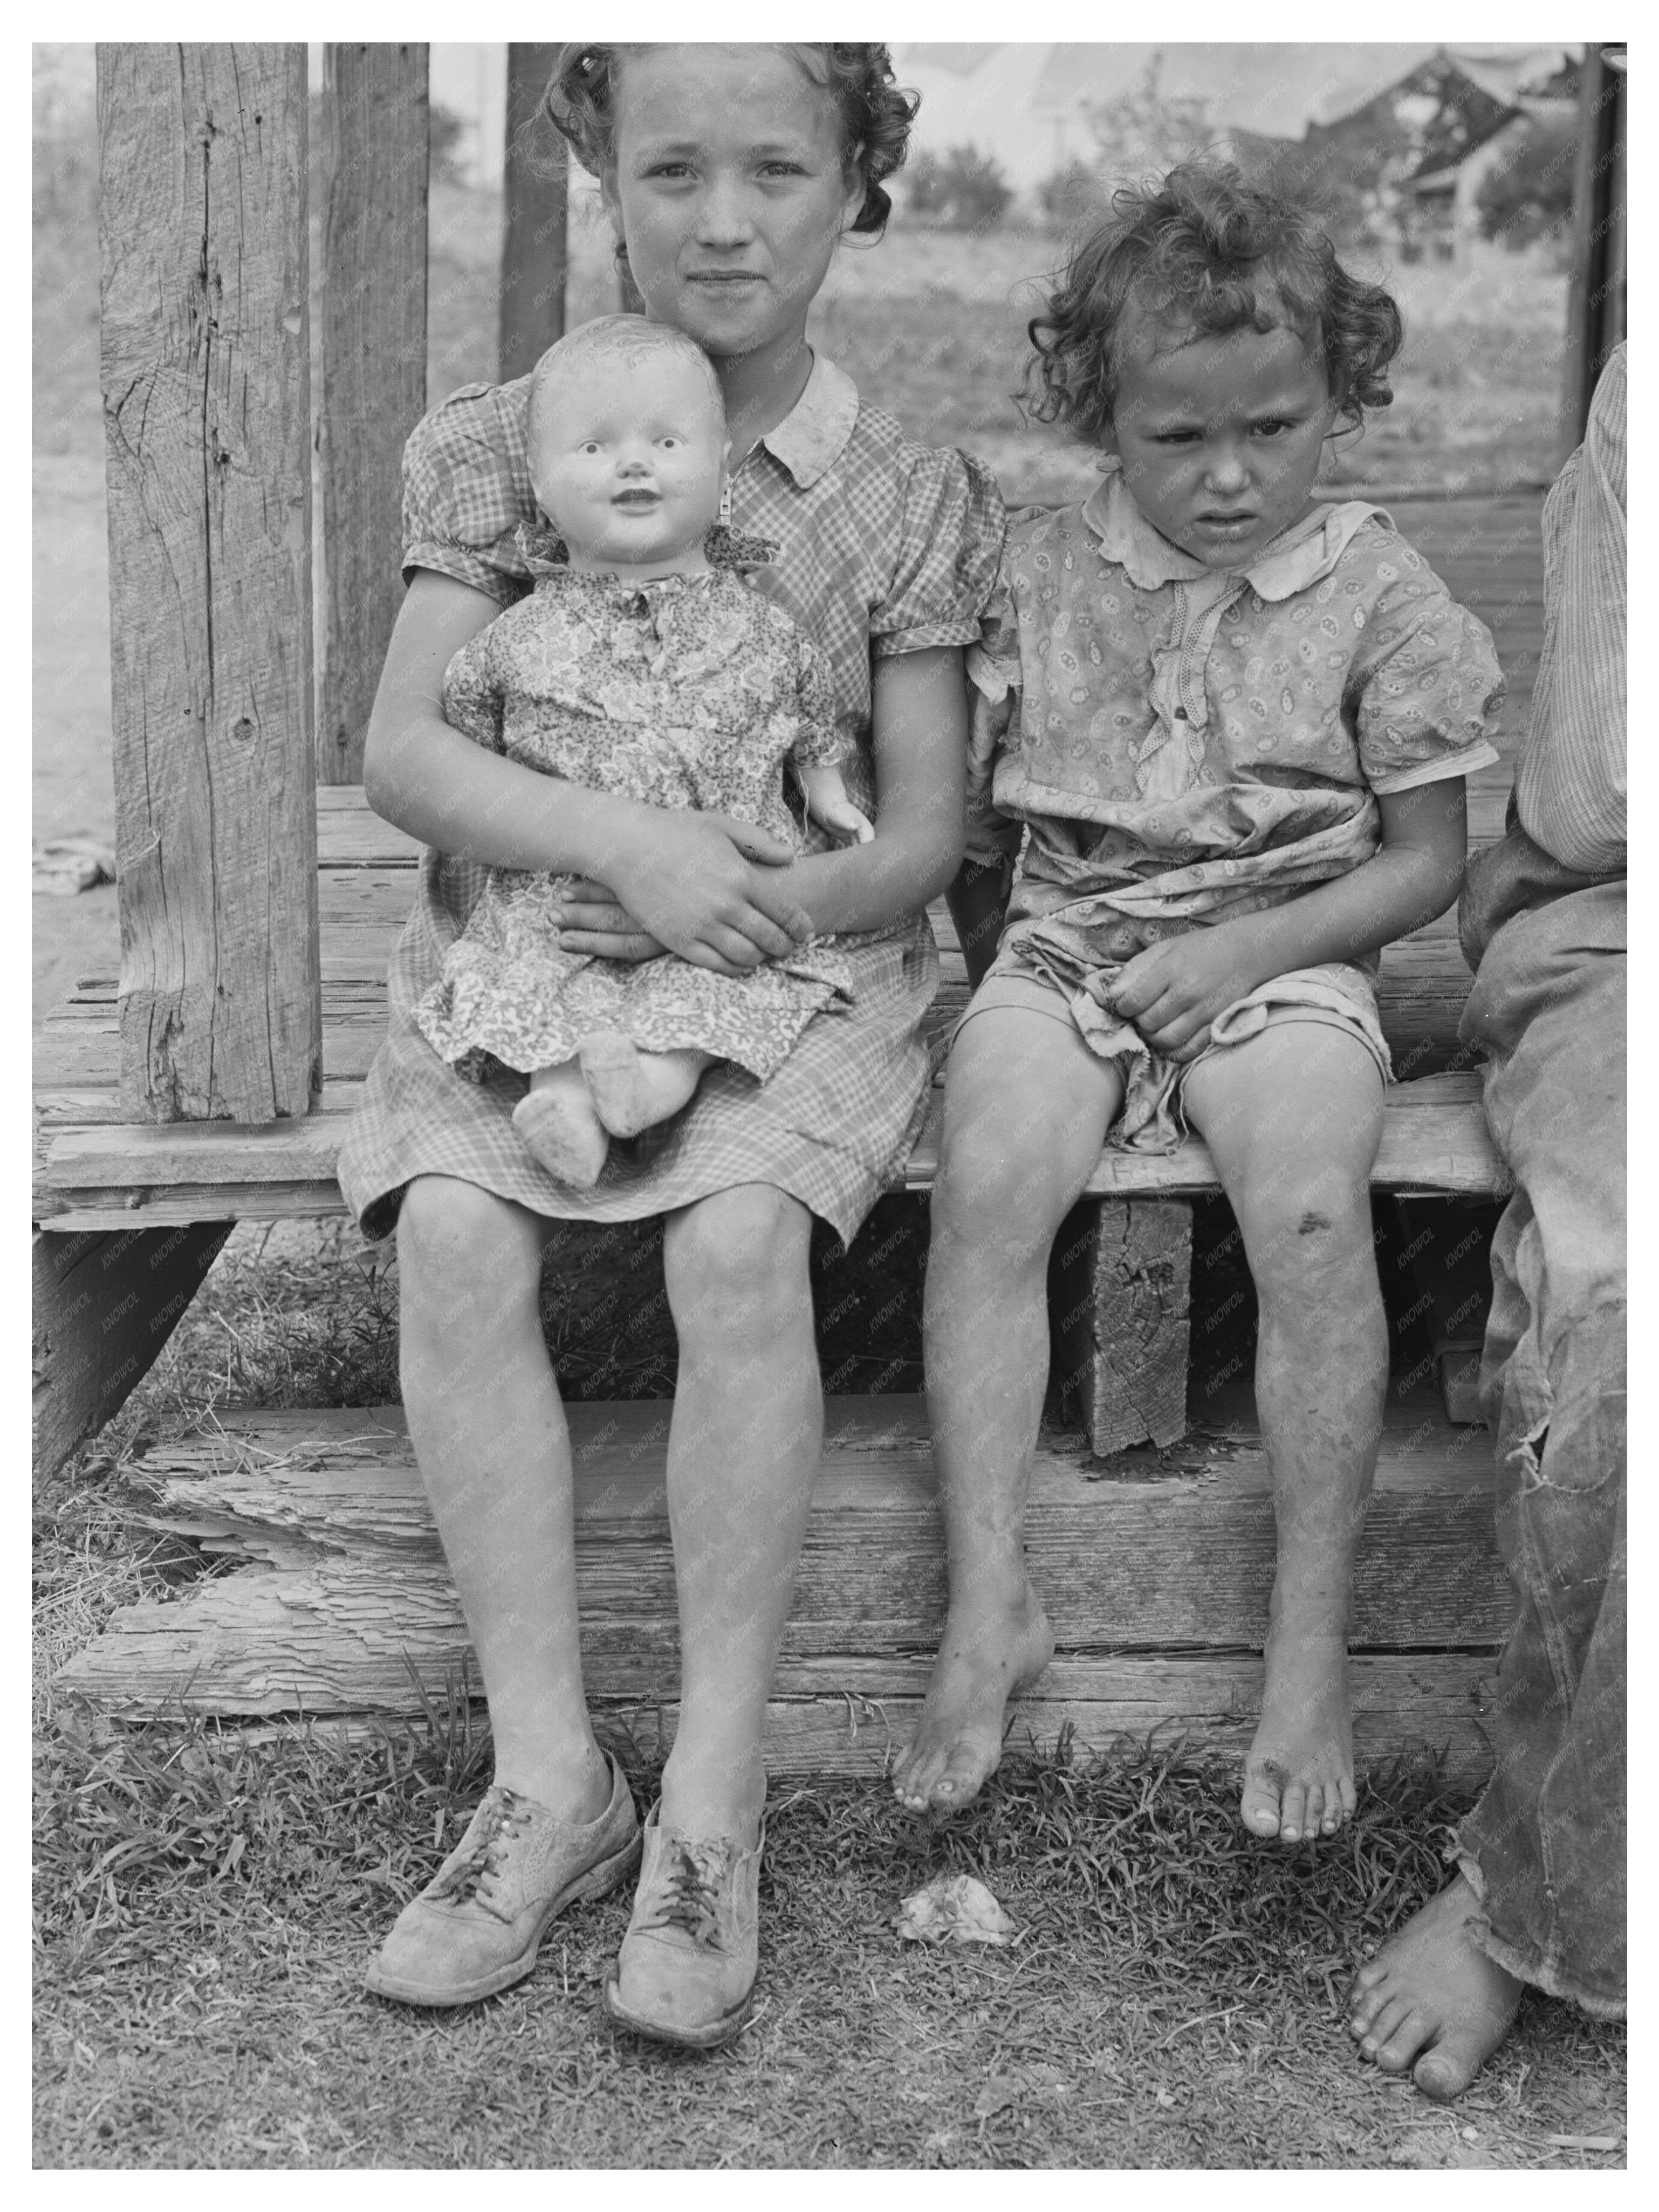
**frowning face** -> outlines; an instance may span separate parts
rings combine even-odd
[[[1202,336],[1146,321],[1136,334],[1118,374],[1109,448],[1119,453],[1126,482],[1140,511],[1165,538],[1212,569],[1246,568],[1273,538],[1310,512],[1322,448],[1336,416],[1324,368],[1297,331],[1282,326],[1263,333],[1250,328]]]

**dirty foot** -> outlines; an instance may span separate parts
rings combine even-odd
[[[1461,1873],[1385,1943],[1376,1957],[1360,1969],[1349,1996],[1350,2032],[1359,2043],[1361,2054],[1388,2073],[1411,2069],[1418,2088],[1443,2101],[1461,2095],[1504,2039],[1516,2014],[1522,1984],[1480,1948],[1476,1932],[1485,1923],[1475,1892]]]
[[[600,1122],[611,1135],[626,1139],[669,1118],[689,1102],[703,1070],[712,1063],[714,1055],[690,1048],[667,1052],[641,1052],[621,1032],[600,1032],[582,1039],[580,1048],[580,1068]]]
[[[1021,1571],[1017,1594],[1006,1602],[951,1608],[915,1735],[899,1759],[893,1776],[895,1795],[911,1811],[951,1811],[971,1800],[1000,1764],[1007,1704],[1036,1681],[1053,1657],[1054,1639],[1045,1614]]]
[[[532,1087],[514,1109],[514,1126],[536,1158],[556,1180],[577,1189],[588,1189],[597,1182],[605,1163],[610,1140],[579,1078],[575,1081]]]
[[[1345,1638],[1322,1628],[1315,1633],[1288,1623],[1276,1626],[1268,1636],[1262,1717],[1245,1763],[1240,1810],[1243,1824],[1255,1835],[1295,1844],[1310,1836],[1332,1835],[1352,1814],[1356,1804]]]

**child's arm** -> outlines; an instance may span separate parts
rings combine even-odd
[[[848,745],[836,721],[832,681],[827,659],[804,632],[797,632],[798,664],[797,692],[799,732],[790,756],[810,817],[844,843],[868,843],[874,839],[874,827],[848,796],[840,766]]]
[[[1125,965],[1111,998],[1117,1012],[1132,1021],[1153,1049],[1178,1060],[1190,1060],[1204,1048],[1211,1021],[1231,1004],[1271,978],[1303,968],[1357,958],[1424,926],[1448,909],[1458,894],[1467,849],[1465,785],[1461,775],[1377,797],[1382,820],[1382,849],[1356,870],[1267,911],[1229,920],[1148,948]]]
[[[967,857],[945,896],[967,969],[970,990],[976,988],[994,960],[1012,886],[1013,869],[1023,833],[1020,823],[999,812],[993,799],[994,769],[1018,715],[1020,679],[1018,634],[1011,618],[999,608],[998,617],[988,623],[988,641],[970,647],[967,659],[969,695],[966,805],[968,819]]]

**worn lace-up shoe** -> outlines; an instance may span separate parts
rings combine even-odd
[[[716,2048],[736,2037],[750,2015],[757,1971],[758,1880],[765,1828],[753,1850],[745,1850],[731,1838],[696,1838],[660,1827],[654,1808],[643,1828],[643,1862],[632,1919],[605,1990],[605,2008],[611,2019],[647,2038],[697,2049]]]
[[[509,1986],[531,1973],[547,1925],[569,1905],[605,1894],[626,1879],[640,1856],[640,1832],[631,1795],[620,1769],[611,1759],[611,1801],[595,1821],[579,1826],[560,1821],[537,1802],[497,1784],[488,1790],[459,1844],[426,1888],[405,1906],[364,1974],[368,1988],[380,1996],[413,2004],[439,2007],[472,2002]]]

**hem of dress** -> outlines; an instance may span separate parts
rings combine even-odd
[[[854,1219],[851,1207],[832,1212],[776,1175],[762,1171],[738,1179],[726,1176],[699,1189],[697,1177],[688,1178],[692,1188],[669,1205],[650,1202],[652,1194],[641,1193],[641,1203],[633,1203],[625,1194],[617,1194],[617,1201],[599,1213],[576,1201],[567,1210],[532,1203],[477,1174],[459,1175],[450,1168],[416,1166],[398,1182],[384,1185],[362,1202],[348,1198],[356,1225],[366,1240],[376,1243],[393,1234],[409,1186],[426,1175],[465,1183],[546,1220],[590,1220],[598,1227],[622,1220],[650,1219],[677,1212],[725,1191],[755,1184],[777,1188],[800,1204],[838,1236],[844,1249],[850,1246],[876,1202],[892,1188],[892,1168],[873,1182],[868,1200]],[[914,1140],[914,1132],[895,1159],[902,1162]]]

